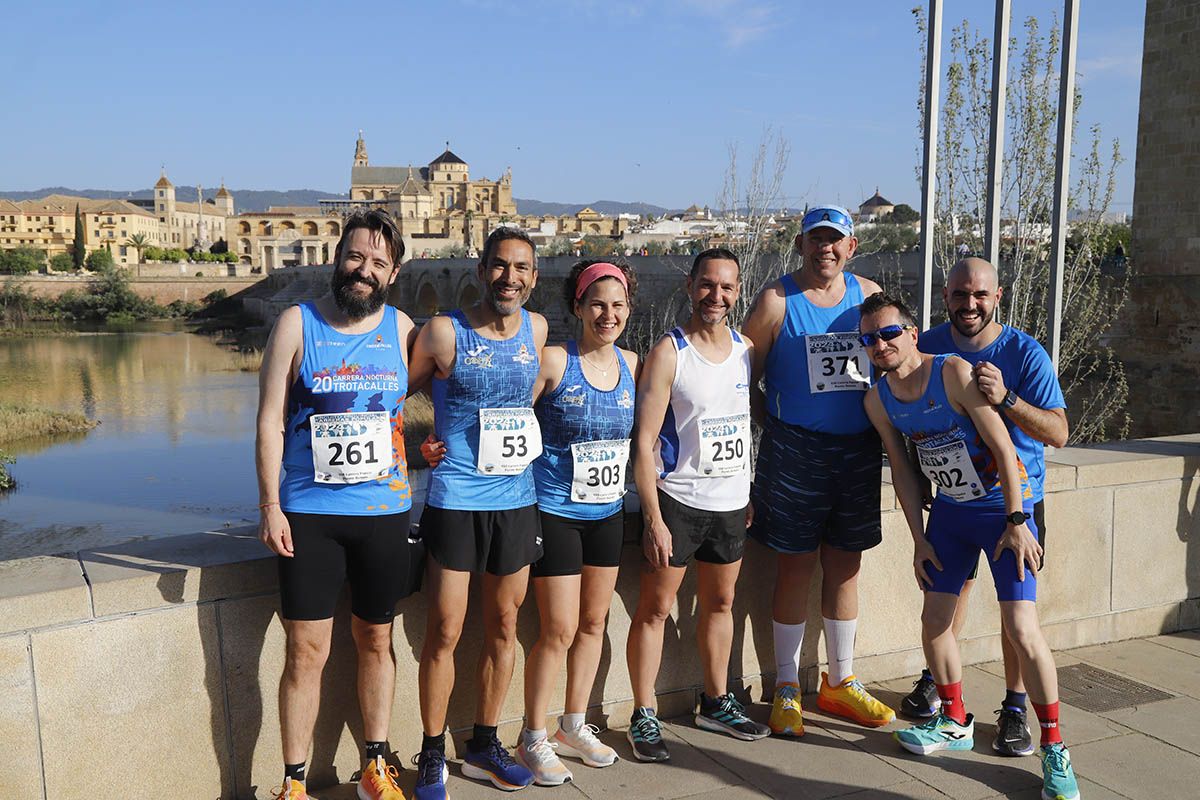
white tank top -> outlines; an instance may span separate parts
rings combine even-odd
[[[750,358],[745,340],[731,328],[732,350],[722,363],[709,362],[688,340],[680,327],[669,333],[677,352],[676,367],[669,405],[655,450],[659,488],[674,499],[692,508],[717,512],[740,510],[748,504],[750,483],[750,404],[749,400]]]

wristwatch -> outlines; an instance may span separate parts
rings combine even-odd
[[[1003,408],[1009,409],[1015,406],[1018,399],[1017,394],[1011,389],[1009,389],[1002,400],[999,405]]]
[[[1032,516],[1029,513],[1021,511],[1016,511],[1006,516],[1006,521],[1013,525],[1018,525],[1022,524]]]

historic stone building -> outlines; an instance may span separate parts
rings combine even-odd
[[[265,212],[246,212],[230,219],[228,223],[228,238],[230,250],[238,255],[240,263],[256,270],[271,270],[287,266],[323,264],[332,262],[333,254],[341,233],[342,218],[340,214],[317,207],[284,206],[270,208]]]

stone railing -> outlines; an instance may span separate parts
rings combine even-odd
[[[274,564],[249,530],[166,538],[81,552],[0,563],[0,734],[6,765],[0,772],[0,797],[72,800],[101,792],[132,800],[185,794],[199,798],[264,798],[281,774],[276,692],[284,657]],[[1051,455],[1047,486],[1048,559],[1041,583],[1040,612],[1049,641],[1056,650],[1200,626],[1200,434],[1059,450]],[[911,576],[911,543],[889,485],[882,496],[885,543],[864,556],[856,670],[867,681],[913,674],[922,666],[919,635],[920,595]],[[335,622],[333,655],[327,668],[310,769],[310,785],[346,780],[358,769],[361,727],[354,687],[354,656],[344,600]],[[757,698],[773,678],[770,608],[773,562],[760,548],[750,547],[739,586],[731,674]],[[623,649],[637,595],[640,549],[631,542],[626,547],[591,711],[595,722],[624,724],[632,705]],[[403,601],[393,637],[398,666],[391,744],[401,755],[417,750],[421,734],[415,681],[426,610],[420,595]],[[701,675],[695,653],[694,578],[688,578],[668,630],[658,687],[660,712],[667,717],[691,708]],[[999,658],[998,617],[987,578],[971,598],[972,612],[962,641],[967,663]],[[474,721],[474,667],[481,635],[474,600],[458,656],[458,682],[451,704],[450,727],[461,732]],[[819,675],[819,605],[815,602],[804,653],[806,689],[814,689]],[[506,742],[514,736],[522,714],[520,657],[503,713]],[[537,621],[532,596],[523,609],[519,635],[523,651],[536,639]]]

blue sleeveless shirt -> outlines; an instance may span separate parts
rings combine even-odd
[[[865,298],[857,276],[844,272],[845,294],[837,305],[827,308],[818,307],[808,300],[792,274],[781,277],[780,282],[786,293],[786,311],[778,336],[765,361],[765,394],[768,413],[784,422],[817,432],[841,435],[862,433],[872,426],[862,404],[871,381],[871,366],[865,351],[856,342],[860,317],[859,307]],[[840,334],[830,338],[828,356],[810,355],[806,335]],[[847,379],[847,368],[852,362],[862,379],[854,382]]]
[[[892,394],[886,375],[879,383],[878,389],[880,400],[893,425],[917,445],[924,471],[933,473],[939,477],[933,479],[938,488],[936,501],[984,507],[1005,507],[1005,502],[996,459],[982,439],[971,419],[955,411],[945,391],[943,372],[944,364],[951,354],[943,354],[934,357],[926,391],[917,401],[909,402],[900,401]],[[1023,505],[1032,506],[1032,494],[1025,467],[1018,456],[1017,462]],[[957,462],[948,454],[964,445],[969,464]],[[965,499],[955,500],[951,492],[966,495]]]
[[[531,408],[534,383],[539,371],[539,361],[529,312],[521,309],[521,327],[514,337],[503,340],[489,339],[477,334],[461,309],[448,313],[455,330],[455,362],[449,378],[433,378],[432,392],[435,420],[435,436],[446,444],[446,457],[431,473],[427,503],[437,508],[486,511],[515,509],[534,504],[537,500],[530,466],[518,475],[482,475],[477,472],[480,431],[480,408]]]
[[[623,356],[618,350],[619,380],[613,389],[606,391],[595,388],[584,375],[575,340],[566,344],[567,364],[558,386],[540,399],[535,408],[542,433],[543,453],[532,465],[539,509],[552,514],[579,520],[603,519],[621,510],[624,502],[619,499],[609,503],[582,503],[572,501],[570,496],[574,467],[571,444],[591,441],[628,439],[633,425],[635,382]],[[620,474],[627,475],[623,465]]]
[[[302,304],[303,355],[297,377],[288,395],[280,500],[281,508],[288,512],[346,515],[377,515],[403,512],[412,506],[412,494],[408,479],[403,434],[403,409],[408,383],[408,374],[397,332],[396,309],[385,304],[382,322],[367,334],[342,334],[326,323],[313,303]],[[318,414],[339,414],[386,411],[391,429],[391,453],[381,454],[387,475],[358,483],[317,483],[315,477],[311,417]]]

